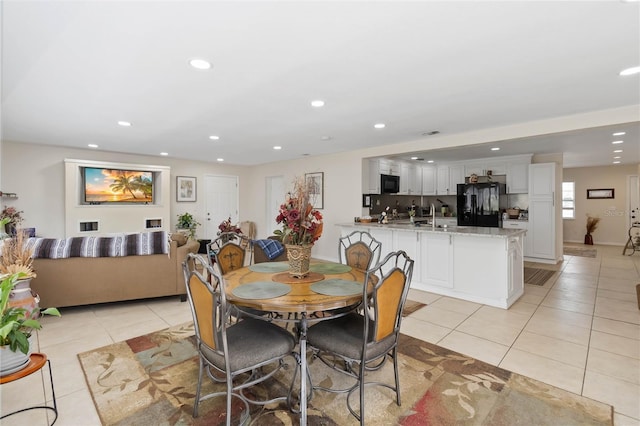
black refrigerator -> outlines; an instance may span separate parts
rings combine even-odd
[[[489,182],[490,183],[460,184],[457,185],[457,217],[459,226],[501,227],[500,202],[500,197],[506,193],[506,185],[501,183]]]

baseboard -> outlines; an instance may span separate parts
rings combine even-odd
[[[624,247],[626,243],[612,242],[602,242],[598,241],[593,245],[597,246],[598,245],[613,246]],[[562,242],[564,243],[579,244],[584,244],[584,240],[566,240]]]

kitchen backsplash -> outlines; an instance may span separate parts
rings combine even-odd
[[[400,215],[407,214],[408,210],[412,203],[425,209],[424,215],[428,214],[429,207],[433,202],[439,215],[443,203],[448,205],[451,213],[456,211],[457,196],[453,195],[423,196],[411,195],[399,195],[387,194],[377,195],[373,194],[371,197],[371,207],[369,210],[369,215],[374,216],[378,215],[388,207],[391,209],[396,209]],[[517,207],[522,210],[528,210],[528,194],[506,194],[500,198],[500,209],[503,210],[509,208]],[[417,209],[417,215],[421,217],[421,210]]]
[[[416,206],[426,209],[425,216],[427,213],[432,202],[435,206],[439,214],[443,203],[439,202],[438,199],[448,205],[451,212],[455,212],[456,200],[456,196],[451,195],[433,196],[401,195],[383,194],[381,195],[371,195],[371,203],[370,216],[378,215],[388,207],[392,209],[396,208],[399,214],[407,214],[410,207],[414,202]],[[422,216],[419,207],[416,212],[417,216]]]

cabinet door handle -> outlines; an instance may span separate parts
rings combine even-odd
[[[552,206],[555,206],[555,191],[553,191],[552,194]]]

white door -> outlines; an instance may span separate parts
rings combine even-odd
[[[239,223],[238,192],[238,176],[216,176],[210,175],[205,177],[205,212],[204,235],[200,238],[210,239],[214,239],[217,235],[219,223],[231,217],[231,222],[235,224]]]
[[[266,178],[266,203],[265,220],[266,228],[264,232],[262,233],[265,238],[268,236],[273,235],[273,231],[280,228],[280,227],[275,220],[278,214],[280,206],[285,202],[285,195],[284,180],[283,176],[272,176]]]

